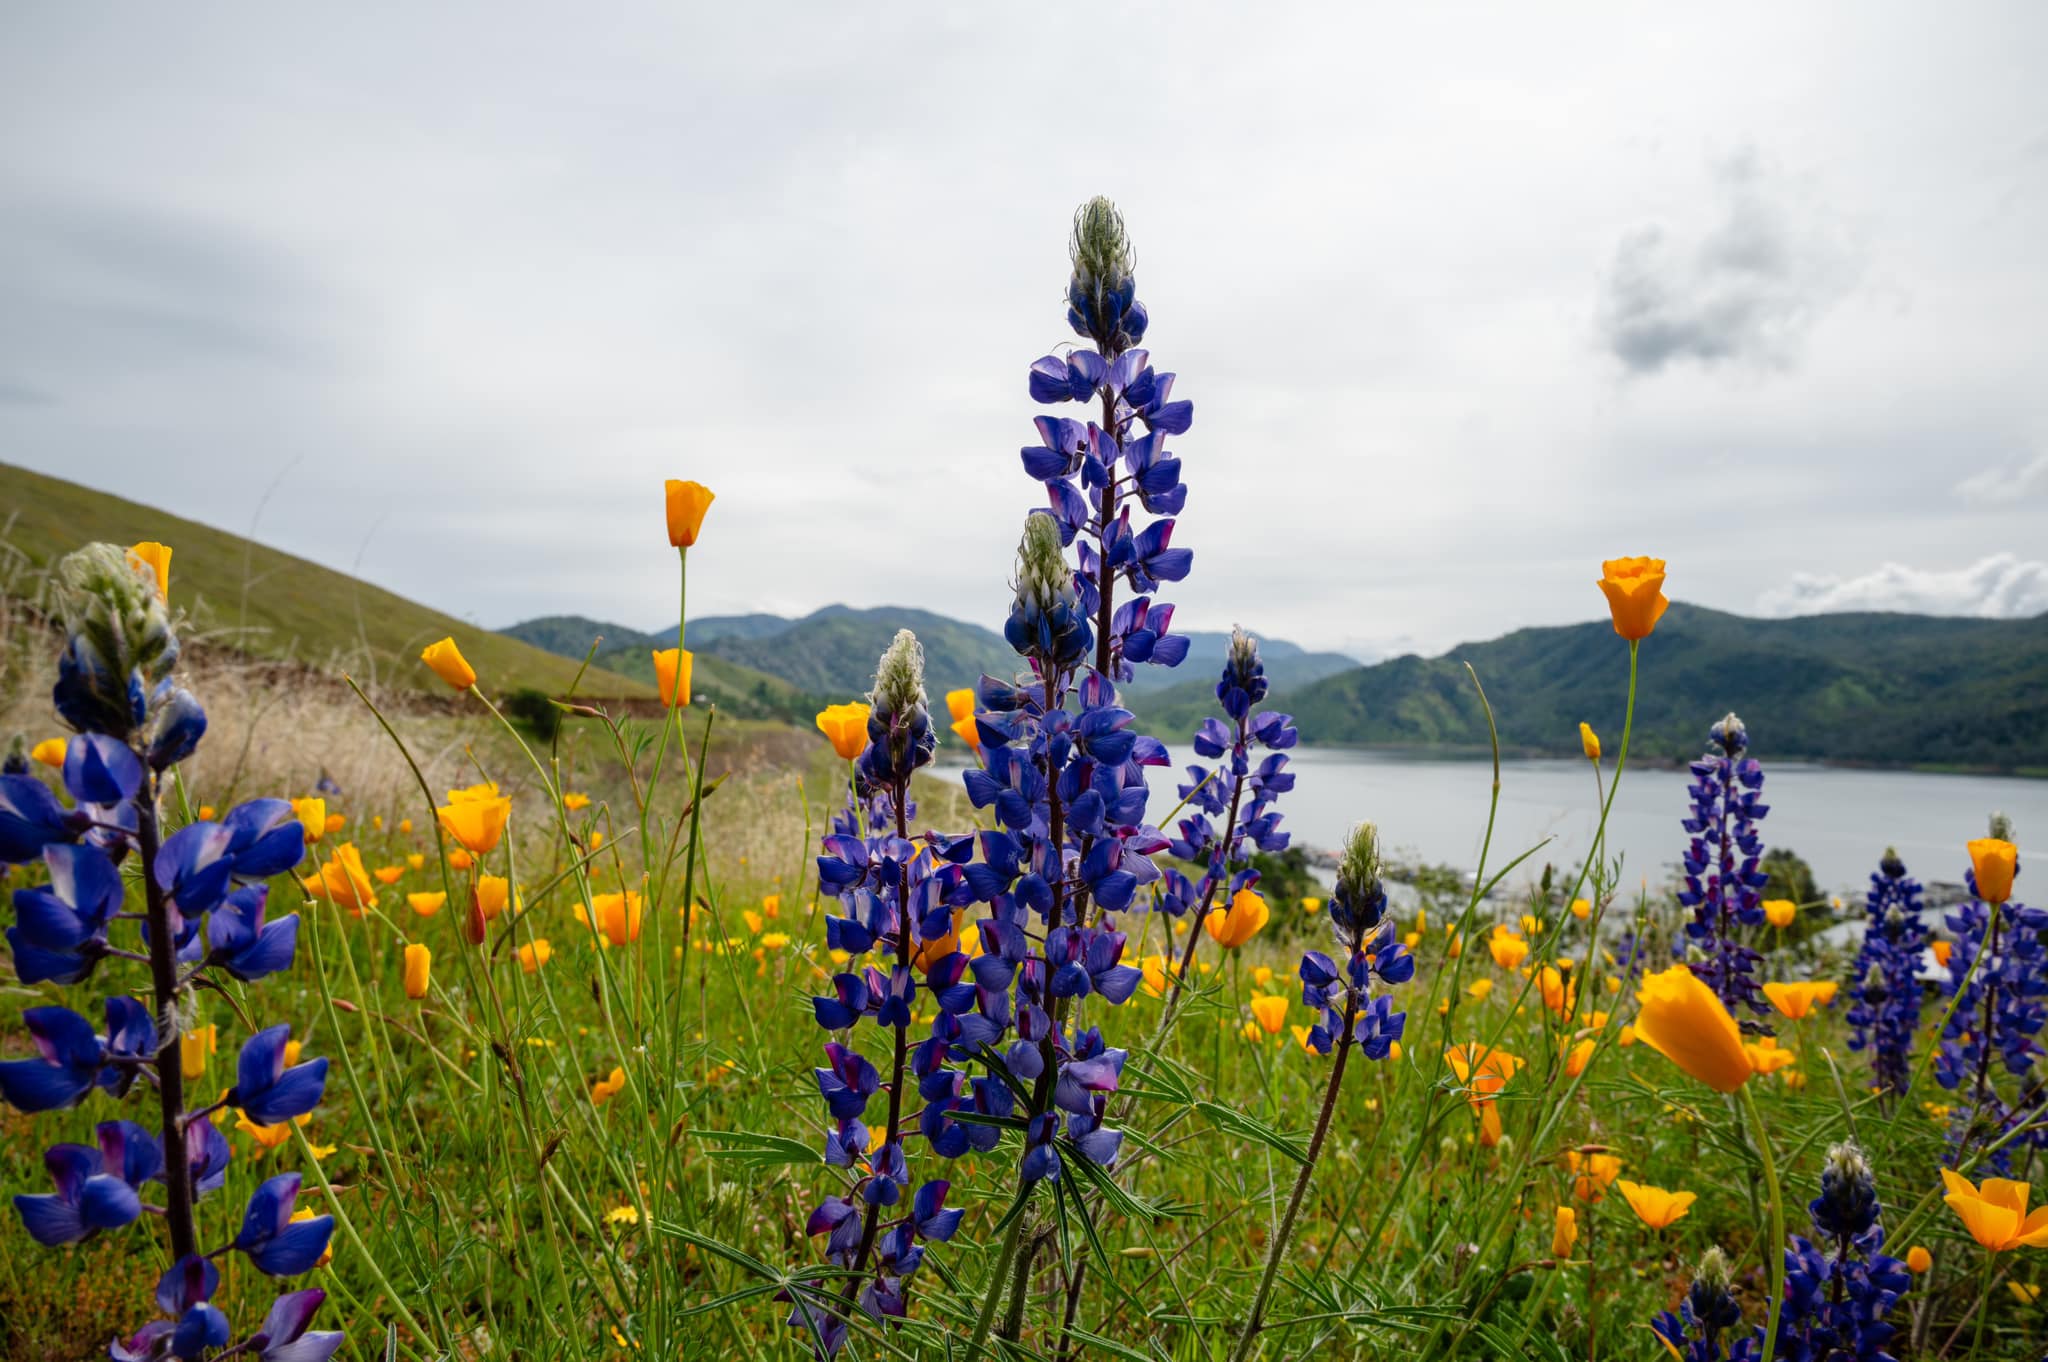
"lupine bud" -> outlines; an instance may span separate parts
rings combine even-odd
[[[1824,1233],[1843,1239],[1852,1239],[1867,1232],[1877,1220],[1878,1201],[1872,1170],[1859,1148],[1851,1142],[1831,1146],[1821,1177],[1821,1195],[1809,1206],[1816,1226]]]
[[[1234,720],[1244,720],[1254,706],[1266,697],[1268,687],[1256,640],[1241,629],[1234,627],[1222,676],[1216,687],[1217,696],[1227,714]]]
[[[1106,354],[1120,351],[1141,339],[1147,322],[1141,305],[1136,303],[1133,259],[1124,221],[1112,201],[1098,195],[1076,211],[1070,245],[1072,272],[1069,288],[1069,323],[1077,333],[1094,339]]]
[[[1993,839],[2010,842],[2014,840],[2014,828],[2011,818],[2003,812],[1995,812],[1989,817],[1988,836]]]
[[[1896,849],[1888,846],[1880,862],[1880,871],[1889,878],[1898,879],[1906,874],[1906,868]]]
[[[1049,514],[1035,513],[1027,517],[1018,552],[1014,600],[1004,631],[1007,642],[1021,655],[1035,659],[1047,672],[1068,670],[1081,660],[1093,645],[1093,632],[1080,603],[1061,539],[1058,523]]]
[[[1379,925],[1384,915],[1386,904],[1376,825],[1365,821],[1351,831],[1337,874],[1336,886],[1330,902],[1330,920],[1338,934],[1355,948],[1367,933]]]
[[[1710,738],[1723,748],[1728,755],[1732,756],[1744,750],[1748,744],[1746,729],[1739,717],[1731,711],[1710,729]]]
[[[937,743],[931,728],[924,678],[924,657],[921,645],[909,629],[901,629],[878,661],[874,691],[869,696],[868,735],[871,743],[861,759],[869,780],[892,786],[907,781],[914,770],[930,762]]]
[[[146,754],[151,768],[160,772],[184,760],[195,751],[207,728],[207,716],[196,698],[183,687],[159,688],[158,697],[152,704],[148,720]]]
[[[76,728],[125,739],[143,719],[146,689],[167,677],[175,665],[180,649],[153,569],[116,545],[94,542],[61,559],[54,574],[56,611],[69,637],[59,664],[59,679],[52,696],[61,715]]]

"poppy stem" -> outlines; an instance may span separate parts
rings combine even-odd
[[[1784,1293],[1784,1258],[1785,1226],[1782,1194],[1771,1150],[1768,1132],[1751,1091],[1752,1085],[1744,1082],[1737,1090],[1751,1129],[1758,1152],[1769,1201],[1769,1237],[1766,1250],[1766,1264],[1770,1280],[1770,1293],[1765,1337],[1761,1351],[1763,1357],[1775,1357],[1775,1347]]]

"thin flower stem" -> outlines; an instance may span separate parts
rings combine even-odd
[[[1768,1131],[1751,1092],[1751,1084],[1745,1083],[1737,1090],[1756,1144],[1768,1196],[1769,1208],[1769,1235],[1764,1251],[1770,1282],[1770,1294],[1765,1335],[1760,1355],[1767,1358],[1776,1356],[1775,1348],[1784,1294],[1784,1259],[1785,1227],[1783,1198],[1771,1149]]]
[[[1232,1355],[1232,1362],[1244,1362],[1251,1357],[1271,1293],[1300,1210],[1308,1191],[1320,1152],[1328,1133],[1353,1040],[1353,1031],[1359,1011],[1360,989],[1348,988],[1343,1028],[1320,1110],[1307,1151],[1285,1211],[1270,1244],[1264,1271],[1247,1320]]]

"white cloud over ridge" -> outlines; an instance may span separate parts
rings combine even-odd
[[[1924,569],[1888,562],[1867,573],[1848,578],[1819,574],[1795,574],[1787,584],[1769,589],[1758,597],[1757,612],[1770,618],[1861,611],[1889,611],[1952,616],[2016,619],[2048,612],[2048,561],[2024,560],[2012,553],[1999,553],[1955,570]]]

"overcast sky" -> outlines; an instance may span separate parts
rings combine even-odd
[[[2048,604],[2048,10],[2039,5],[1167,6],[215,5],[173,5],[10,5],[0,12],[0,456],[259,538],[487,625],[569,611],[651,628],[673,617],[673,558],[661,529],[660,480],[694,476],[719,493],[692,566],[692,613],[902,602],[997,621],[1022,512],[1043,500],[1017,461],[1032,432],[1026,366],[1062,343],[1068,217],[1092,193],[1116,198],[1134,236],[1153,353],[1197,411],[1178,447],[1191,493],[1176,541],[1196,550],[1178,619],[1377,655],[1598,616],[1597,559],[1627,552],[1668,557],[1672,596],[1747,613],[1882,608],[2030,615]]]

